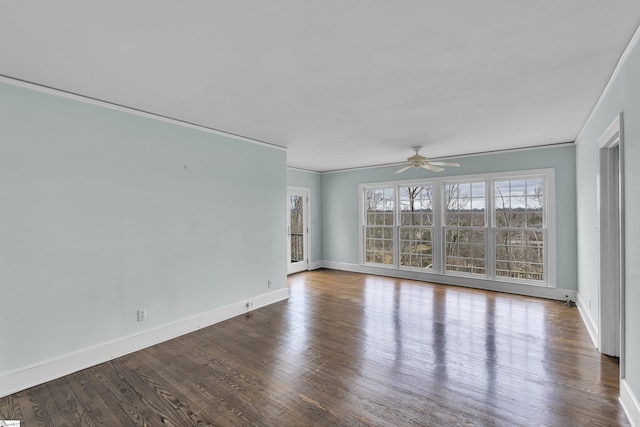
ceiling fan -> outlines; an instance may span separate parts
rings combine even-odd
[[[426,157],[419,154],[419,152],[422,146],[415,146],[412,147],[416,154],[408,158],[407,157],[407,161],[408,165],[401,169],[395,172],[397,173],[401,173],[411,168],[423,168],[435,172],[439,172],[445,169],[439,166],[446,166],[459,167],[459,164],[454,162],[432,162]]]

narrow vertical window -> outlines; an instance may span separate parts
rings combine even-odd
[[[365,190],[365,203],[366,207],[364,232],[365,240],[365,262],[368,263],[394,265],[394,238],[395,196],[393,187],[386,187],[384,188],[369,188]]]
[[[538,177],[529,179],[520,179],[500,180],[494,182],[495,248],[495,276],[540,281],[544,281],[544,249],[546,237],[546,222],[544,204],[544,177]]]
[[[445,271],[486,275],[486,214],[485,181],[480,182],[450,183],[444,184],[445,221],[444,235],[445,239]]]
[[[289,206],[290,222],[289,233],[291,250],[290,251],[290,262],[294,263],[305,260],[303,239],[304,235],[303,206],[304,198],[299,195],[289,195]]]
[[[433,186],[428,186],[417,185],[400,187],[400,225],[399,229],[400,261],[400,266],[410,268],[431,269],[433,264]]]

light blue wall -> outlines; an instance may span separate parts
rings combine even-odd
[[[267,280],[273,280],[275,289],[286,287],[285,240],[286,178],[286,152],[279,150],[7,84],[0,84],[0,338],[0,374],[51,358],[169,323],[268,292]],[[136,310],[146,307],[149,320],[137,323]]]
[[[322,175],[318,173],[287,168],[287,185],[290,186],[308,188],[310,191],[310,224],[309,239],[310,237],[309,259],[310,263],[316,263],[321,261],[322,249],[322,237],[323,233],[322,220]]]
[[[554,168],[556,185],[557,239],[557,288],[577,290],[576,261],[576,237],[575,170],[575,149],[572,145],[561,147],[509,152],[456,158],[462,167],[456,168],[448,168],[436,176],[449,176],[531,169]],[[323,248],[323,260],[351,264],[359,263],[358,194],[359,184],[374,182],[396,181],[400,178],[395,172],[399,166],[393,166],[323,174],[322,188],[323,194],[323,203],[322,210],[324,229]],[[420,178],[420,172],[423,178],[436,175],[428,171],[408,170],[400,179]]]
[[[640,169],[636,163],[640,158],[640,48],[637,44],[622,66],[618,75],[615,79],[579,138],[576,149],[578,190],[577,195],[578,210],[579,256],[578,270],[579,278],[579,295],[585,301],[592,300],[590,314],[597,326],[599,320],[598,315],[599,300],[598,293],[598,259],[596,227],[597,202],[596,198],[598,141],[600,137],[620,112],[624,113],[624,134],[625,234],[626,245],[625,250],[626,320],[625,353],[623,359],[626,363],[626,379],[636,396],[640,396],[640,335],[637,330],[640,323],[640,258],[640,223],[637,219],[640,212]]]

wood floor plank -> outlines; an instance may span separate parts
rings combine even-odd
[[[101,395],[97,392],[92,382],[87,379],[84,370],[73,374],[69,377],[67,377],[69,386],[82,407],[85,411],[81,420],[81,425],[96,426],[117,426],[122,425],[118,418],[105,402]]]
[[[549,426],[562,425],[629,426],[617,399],[619,393],[618,360],[597,353],[576,309],[555,301],[398,279],[327,270],[321,270],[289,276],[289,299],[149,348],[0,399],[0,419],[21,419],[24,425],[149,426],[163,425],[260,426],[366,425],[383,426],[412,425]]]
[[[24,418],[23,412],[19,402],[18,395],[11,395],[4,399],[0,399],[0,420],[20,420]]]
[[[63,378],[58,381],[47,383],[49,395],[55,404],[55,412],[61,414],[61,418],[69,421],[69,425],[75,425],[92,426],[96,424],[99,420],[95,415],[85,409],[83,405],[72,390],[70,386],[67,378]]]
[[[32,388],[27,391],[28,398],[31,403],[31,409],[35,417],[37,425],[45,427],[67,426],[71,420],[65,421],[62,417],[63,414],[57,410],[55,402],[49,394],[49,389],[50,383],[47,383],[41,386]]]
[[[131,398],[127,398],[125,394],[131,394],[130,390],[126,387],[120,384],[118,380],[112,381],[110,379],[112,367],[112,362],[108,362],[85,370],[87,380],[91,382],[114,415],[118,418],[120,425],[125,426],[129,425],[142,426],[148,426],[149,424],[145,416],[141,413],[133,402]]]

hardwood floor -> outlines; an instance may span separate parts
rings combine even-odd
[[[132,425],[221,425],[307,426],[316,425],[447,426],[451,425],[538,426],[629,425],[618,402],[618,359],[598,355],[576,310],[559,302],[413,281],[326,270],[290,275],[291,298],[190,334],[0,399],[0,419],[22,419],[21,426]]]

